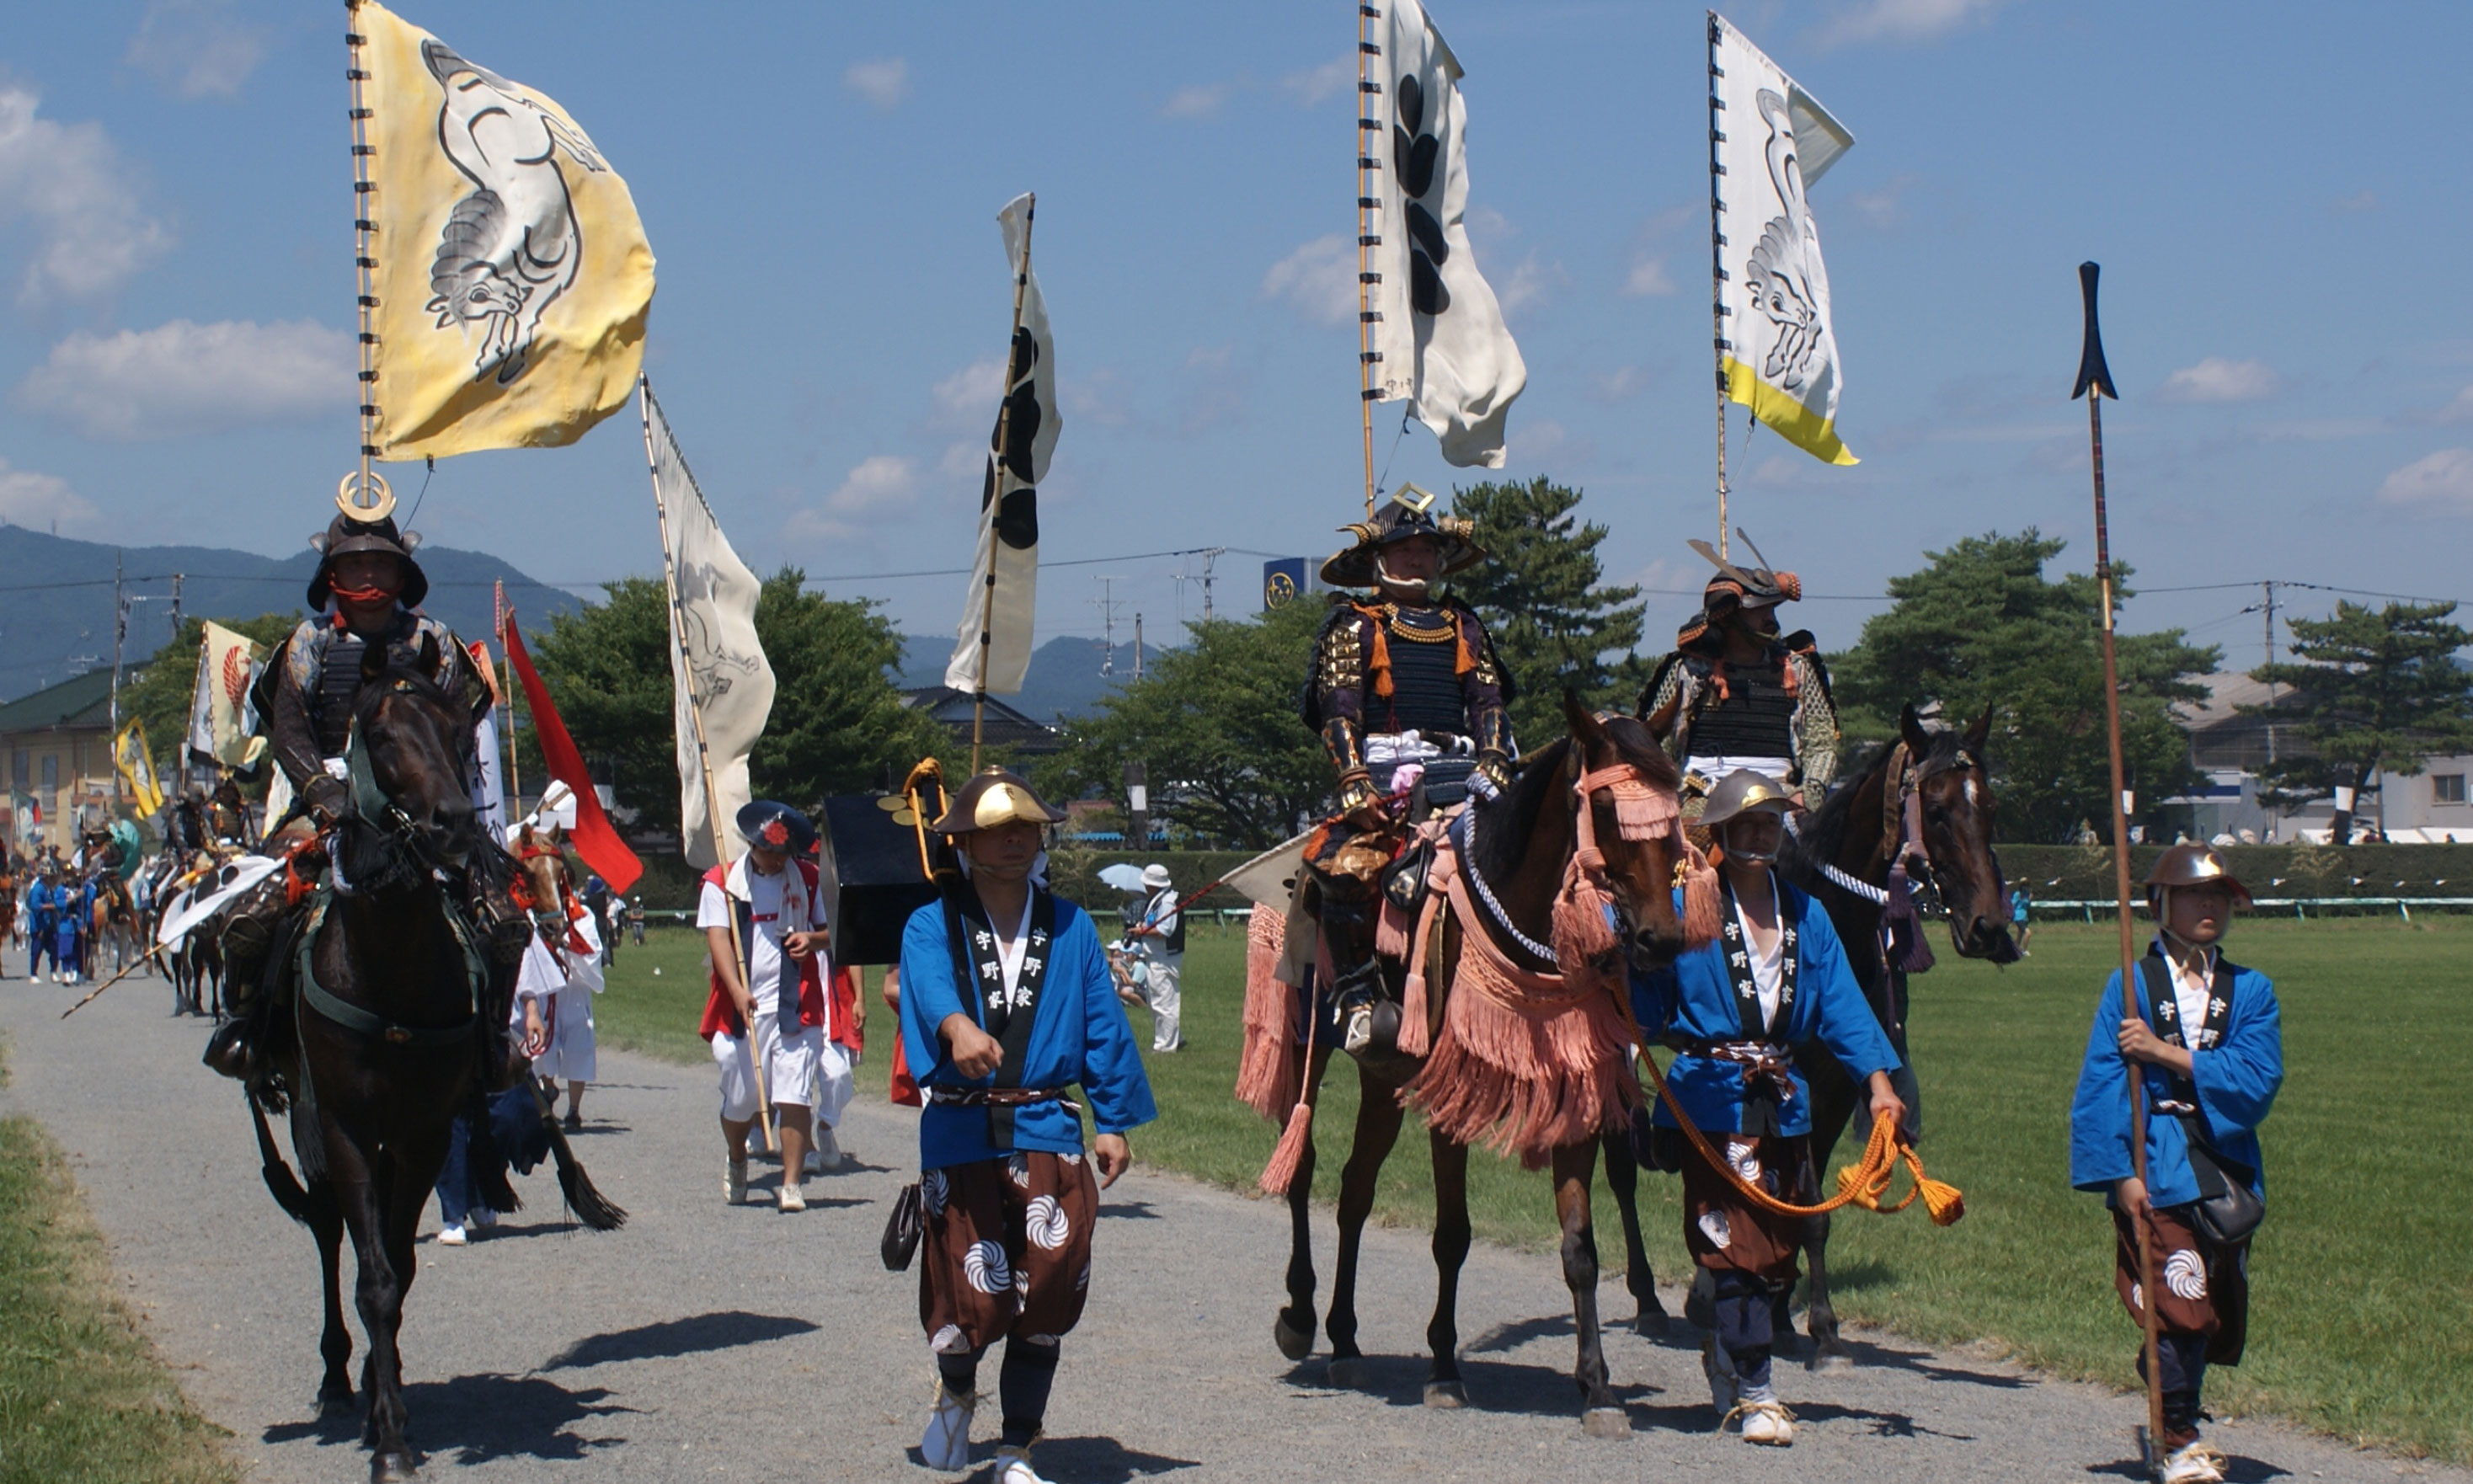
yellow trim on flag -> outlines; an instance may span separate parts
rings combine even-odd
[[[1812,411],[1788,394],[1762,379],[1751,368],[1728,356],[1720,359],[1727,380],[1729,399],[1750,408],[1755,416],[1795,445],[1829,464],[1850,467],[1861,462],[1844,445],[1834,429],[1834,420]]]

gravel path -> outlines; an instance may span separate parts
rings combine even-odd
[[[1320,1360],[1289,1365],[1269,1343],[1286,1246],[1284,1209],[1138,1168],[1106,1196],[1091,1310],[1068,1345],[1040,1467],[1068,1484],[1113,1484],[1156,1474],[1188,1481],[1640,1479],[1689,1472],[1697,1479],[2076,1480],[2129,1476],[2135,1401],[1961,1352],[1933,1352],[1888,1335],[1856,1333],[1862,1367],[1820,1377],[1781,1363],[1782,1392],[1804,1420],[1797,1446],[1782,1454],[1714,1435],[1694,1340],[1609,1336],[1609,1359],[1635,1430],[1627,1441],[1590,1440],[1578,1427],[1566,1294],[1552,1259],[1480,1247],[1470,1258],[1461,1298],[1470,1408],[1437,1413],[1419,1406],[1431,1268],[1421,1233],[1370,1231],[1362,1343],[1378,1354],[1359,1389],[1332,1390]],[[915,1320],[916,1274],[889,1275],[876,1257],[882,1216],[915,1149],[909,1113],[877,1102],[853,1105],[843,1137],[864,1164],[811,1185],[805,1215],[720,1205],[713,1090],[706,1071],[606,1054],[578,1147],[598,1185],[633,1215],[623,1232],[600,1235],[565,1225],[546,1170],[517,1185],[531,1208],[469,1249],[423,1245],[403,1338],[414,1436],[431,1473],[495,1481],[686,1478],[934,1480],[914,1459],[931,1372]],[[198,1065],[201,1022],[168,1018],[162,983],[134,979],[63,1023],[70,992],[15,978],[0,985],[12,1078],[0,1108],[37,1115],[69,1152],[131,1299],[192,1400],[234,1434],[231,1449],[260,1480],[353,1480],[367,1475],[355,1430],[310,1424],[318,1305],[312,1240],[281,1215],[261,1185],[240,1094]],[[2214,1427],[2241,1480],[2440,1478],[2473,1484],[2473,1473],[2348,1449],[2288,1428],[2253,1423]],[[1611,1272],[1605,1308],[1629,1311]]]

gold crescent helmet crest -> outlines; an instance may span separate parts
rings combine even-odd
[[[357,522],[372,524],[389,518],[396,507],[397,501],[384,476],[373,471],[355,470],[345,475],[339,483],[335,502],[345,516]]]

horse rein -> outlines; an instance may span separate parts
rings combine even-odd
[[[1575,842],[1571,859],[1597,889],[1606,890],[1605,857],[1597,840],[1595,792],[1603,788],[1615,794],[1621,838],[1654,838],[1655,824],[1648,819],[1663,802],[1669,820],[1679,820],[1679,802],[1659,800],[1635,764],[1621,760],[1599,769],[1581,769],[1573,782]],[[1477,811],[1472,805],[1462,817],[1459,841],[1460,869],[1491,919],[1517,945],[1542,963],[1559,962],[1552,946],[1530,938],[1515,924],[1477,865],[1474,846]],[[1622,821],[1620,814],[1627,805],[1633,812],[1633,821]],[[1678,876],[1689,862],[1678,858]]]

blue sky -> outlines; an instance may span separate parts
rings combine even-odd
[[[1250,607],[1261,553],[1325,553],[1357,507],[1351,4],[791,6],[406,0],[401,12],[474,60],[558,97],[631,183],[660,265],[647,364],[686,451],[734,542],[759,570],[795,561],[838,595],[880,597],[911,632],[950,631],[963,579],[885,575],[965,564],[1009,300],[994,212],[1019,189],[1040,192],[1036,260],[1055,323],[1067,421],[1041,514],[1044,574],[1039,636],[1098,633],[1099,574],[1158,638],[1199,610],[1198,562],[1138,554],[1222,544],[1220,604]],[[2103,262],[2107,349],[2125,400],[2106,410],[2116,552],[2150,589],[2280,579],[2414,594],[2473,596],[2473,299],[2445,289],[2473,223],[2461,153],[2409,119],[2461,91],[2473,6],[1759,0],[1727,13],[1850,127],[1859,143],[1814,191],[1848,379],[1838,427],[1863,464],[1833,469],[1734,421],[1739,520],[1816,596],[1796,615],[1837,648],[1925,548],[2035,523],[2092,561],[2083,411],[2064,400],[2079,345],[2075,264]],[[324,520],[351,450],[349,181],[341,4],[93,0],[21,12],[0,43],[0,516],[94,539],[291,550]],[[1696,592],[1705,569],[1682,542],[1713,531],[1703,36],[1698,6],[1432,0],[1467,72],[1474,239],[1532,373],[1510,422],[1510,469],[1582,486],[1617,578]],[[660,569],[639,439],[626,415],[568,449],[465,456],[440,465],[417,524],[565,585]],[[2132,625],[2184,624],[2257,661],[2256,590],[2154,591],[2132,605]],[[1394,481],[1466,481],[1387,403],[1377,445]],[[1652,640],[1693,605],[1654,593]]]

